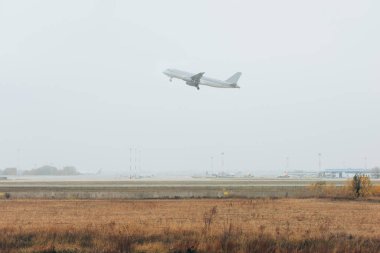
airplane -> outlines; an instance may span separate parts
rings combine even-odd
[[[174,69],[167,69],[162,73],[168,76],[170,81],[174,78],[180,79],[186,82],[187,85],[196,87],[199,91],[199,85],[205,85],[218,88],[240,88],[237,84],[238,81],[242,73],[240,72],[235,73],[235,74],[226,80],[224,81],[206,77],[204,75],[205,72],[201,72],[197,74],[190,73],[185,71]]]

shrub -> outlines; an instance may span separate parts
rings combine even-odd
[[[368,175],[356,174],[353,178],[351,182],[351,190],[355,198],[363,197],[367,197],[371,195],[372,185],[371,181]]]
[[[325,198],[323,197],[332,198],[351,198],[352,196],[352,184],[350,180],[348,180],[346,184],[342,186],[341,185],[337,185],[333,183],[328,183],[324,181],[320,181],[312,184],[308,186],[308,188],[313,194],[316,197]]]

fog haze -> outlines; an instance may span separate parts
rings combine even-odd
[[[102,167],[103,172],[129,174],[130,148],[137,148],[141,162],[141,173],[193,174],[210,170],[212,157],[215,171],[221,170],[221,152],[224,152],[225,171],[240,171],[255,174],[281,174],[285,169],[288,156],[290,169],[318,170],[318,153],[322,154],[322,168],[359,167],[380,165],[380,48],[380,2],[374,1],[170,1],[0,1],[0,168],[11,167],[26,169],[47,164],[59,166],[74,165],[81,171],[96,171]],[[240,89],[218,89],[202,86],[200,92],[176,79],[171,84],[161,72],[167,68],[177,68],[224,80],[240,70],[243,74],[239,82]]]

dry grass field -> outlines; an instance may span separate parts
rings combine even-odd
[[[214,200],[189,200],[14,200],[0,200],[0,252],[380,252],[380,202],[320,199],[256,199],[252,200],[230,199]]]

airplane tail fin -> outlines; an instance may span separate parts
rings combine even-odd
[[[225,81],[228,83],[233,84],[237,84],[238,81],[242,73],[240,72],[238,72],[236,73]]]

